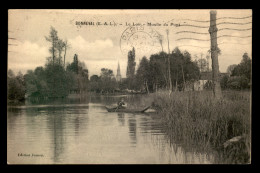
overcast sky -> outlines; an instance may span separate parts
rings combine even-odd
[[[206,28],[163,26],[155,26],[151,27],[145,26],[145,29],[153,30],[159,33],[163,36],[163,47],[165,51],[168,51],[166,35],[166,29],[169,29],[169,46],[171,51],[178,45],[181,51],[186,50],[191,53],[193,61],[196,54],[199,58],[201,53],[205,56],[210,47],[210,41],[182,40],[176,40],[180,38],[191,38],[209,40],[210,34],[201,35],[184,33],[178,34],[175,32],[184,31],[188,31],[204,33],[208,33],[209,22],[196,22],[191,20],[210,21],[210,10],[9,10],[8,29],[8,34],[9,38],[14,38],[17,40],[9,39],[8,56],[8,69],[11,69],[15,72],[21,71],[23,74],[30,69],[34,70],[37,66],[44,66],[46,61],[46,57],[50,56],[48,49],[51,45],[44,37],[49,35],[50,27],[53,26],[58,32],[59,38],[68,40],[71,48],[67,51],[66,62],[72,62],[74,54],[78,54],[79,60],[84,62],[89,70],[90,76],[94,74],[100,74],[101,67],[112,69],[116,76],[117,63],[120,63],[122,77],[126,77],[127,55],[122,52],[120,48],[120,40],[121,36],[128,27],[125,23],[148,23],[146,22],[165,24],[176,23],[201,26]],[[227,67],[232,64],[236,64],[240,63],[243,54],[247,52],[251,58],[252,38],[222,37],[217,40],[222,53],[219,57],[219,67],[221,72],[226,72]],[[251,36],[252,32],[251,30],[246,31],[220,30],[222,28],[228,28],[243,29],[252,28],[252,18],[240,19],[232,19],[227,18],[217,20],[218,33],[218,36],[227,35],[238,36],[242,37]],[[251,10],[217,10],[217,18],[226,17],[231,17],[240,18],[253,15]],[[138,65],[140,59],[146,55],[149,59],[150,54],[159,52],[162,48],[153,44],[152,49],[146,49],[137,41],[138,50],[136,52],[136,60]],[[112,26],[82,26],[76,25],[76,21],[101,22],[122,23],[122,25]],[[223,24],[223,22],[244,23],[250,23],[245,25],[227,24]],[[201,46],[201,48],[188,46],[181,46],[184,45]],[[235,43],[233,44],[219,44],[224,42]]]

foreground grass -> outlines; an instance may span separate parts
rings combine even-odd
[[[223,91],[223,100],[218,100],[214,99],[213,93],[209,91],[197,92],[174,92],[169,96],[168,92],[163,91],[161,92],[155,93],[145,97],[143,102],[152,102],[147,100],[153,100],[154,106],[159,112],[159,114],[167,127],[167,132],[168,134],[174,142],[179,142],[183,144],[198,146],[202,150],[207,150],[208,148],[212,148],[216,151],[220,151],[221,155],[224,159],[220,162],[229,163],[246,163],[250,162],[251,148],[251,114],[250,110],[251,104],[251,96],[249,91],[244,92],[240,91]],[[242,140],[231,145],[226,148],[222,147],[224,142],[236,136],[243,136]]]

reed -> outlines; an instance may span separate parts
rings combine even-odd
[[[245,92],[239,91],[227,91],[223,92],[223,99],[217,100],[213,97],[213,93],[209,91],[197,92],[174,92],[169,97],[169,93],[161,90],[160,92],[151,94],[144,100],[153,100],[154,106],[159,112],[158,114],[165,124],[167,133],[175,143],[178,142],[188,145],[195,145],[202,150],[206,150],[210,148],[221,152],[225,159],[225,162],[230,163],[248,163],[250,159],[251,149],[250,141],[251,137],[251,114],[250,110],[251,102],[251,97],[250,92],[246,91]],[[234,136],[244,136],[243,140],[226,149],[223,148],[223,143]]]

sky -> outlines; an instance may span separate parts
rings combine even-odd
[[[80,61],[84,62],[89,71],[90,76],[95,74],[100,75],[101,68],[110,68],[116,74],[118,63],[119,61],[122,77],[126,77],[127,57],[127,52],[134,46],[136,49],[136,54],[137,70],[140,59],[145,55],[148,59],[151,54],[158,53],[163,47],[164,51],[168,51],[168,43],[166,31],[169,30],[169,50],[172,51],[177,45],[181,51],[187,51],[191,54],[192,60],[202,57],[205,58],[210,47],[210,35],[208,34],[210,15],[210,9],[197,10],[32,10],[21,10],[9,10],[8,15],[8,54],[8,69],[12,69],[16,73],[20,71],[24,74],[29,70],[33,70],[39,66],[44,66],[46,59],[50,54],[48,50],[51,45],[44,37],[49,35],[51,25],[58,31],[58,37],[69,42],[70,47],[67,51],[66,58],[66,62],[72,63],[74,54],[77,54]],[[239,31],[235,30],[228,30],[224,28],[247,29],[252,27],[252,17],[241,19],[233,19],[252,16],[252,10],[237,10],[217,10],[217,27],[219,31],[216,33],[221,37],[217,39],[221,54],[218,58],[220,72],[226,72],[228,66],[234,64],[239,64],[245,51],[252,59],[252,30]],[[130,25],[137,29],[141,26],[133,26],[133,24],[142,24],[143,28],[142,32],[130,32]],[[96,25],[77,25],[77,22],[92,22]],[[158,34],[162,35],[163,41],[161,46],[157,38]],[[181,31],[187,31],[204,33],[206,34],[198,34],[183,32]],[[191,40],[190,38],[197,39],[201,39],[206,41]],[[201,26],[200,27],[182,26],[183,25]],[[152,23],[154,26],[147,26],[147,23]],[[224,35],[230,35],[236,37],[228,37]],[[175,26],[180,23],[180,27]],[[98,22],[103,25],[97,25]],[[104,25],[105,21],[108,25]],[[165,23],[169,26],[164,25]]]

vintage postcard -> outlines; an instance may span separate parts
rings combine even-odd
[[[7,104],[7,164],[251,164],[251,127],[252,47],[252,9],[246,9],[170,9],[164,10],[156,9],[130,10],[50,9],[8,9],[8,63]]]

